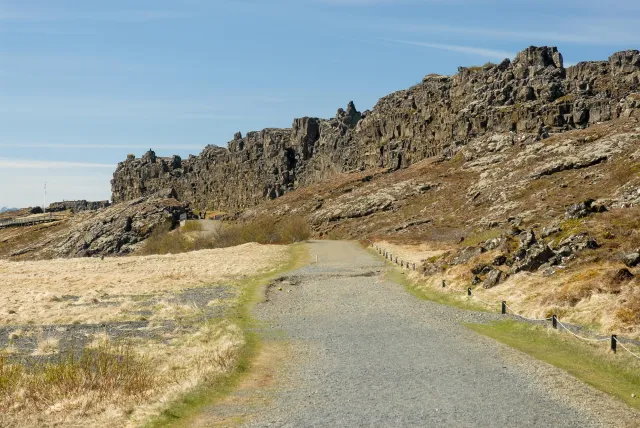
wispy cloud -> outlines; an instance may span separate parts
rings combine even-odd
[[[628,17],[610,18],[594,16],[586,16],[578,19],[558,21],[556,17],[551,17],[543,24],[534,29],[524,26],[517,28],[500,28],[494,25],[480,26],[467,26],[436,23],[413,23],[406,20],[382,19],[367,20],[353,19],[342,23],[351,26],[356,26],[363,29],[396,33],[433,35],[440,37],[444,35],[452,37],[478,40],[517,41],[524,41],[528,43],[549,43],[553,44],[562,43],[604,45],[627,43],[640,43],[640,33],[635,30],[640,26],[640,20],[635,17]],[[555,30],[561,25],[562,31]]]
[[[94,150],[107,150],[138,149],[146,150],[149,149],[148,145],[134,144],[111,144],[95,143],[77,144],[69,143],[47,142],[0,142],[0,147],[5,148],[30,148],[53,149]],[[152,148],[155,150],[170,150],[174,149],[195,150],[200,150],[205,147],[201,145],[177,144],[154,144]]]
[[[148,10],[120,10],[88,11],[54,8],[39,7],[35,8],[9,6],[5,4],[0,4],[0,21],[21,23],[28,22],[62,22],[81,21],[104,22],[139,23],[185,18],[191,16],[183,11],[150,9]]]
[[[342,6],[361,6],[380,5],[385,4],[389,5],[410,4],[449,3],[458,3],[470,0],[311,0],[311,2]]]
[[[469,46],[425,42],[412,41],[382,38],[380,40],[393,43],[416,46],[449,51],[463,53],[494,59],[512,58],[516,55],[512,52]]]
[[[53,169],[76,168],[109,168],[114,169],[116,165],[110,164],[93,163],[79,162],[55,161],[47,161],[26,159],[4,158],[0,158],[0,168],[9,169]]]

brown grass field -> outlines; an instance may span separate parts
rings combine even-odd
[[[234,308],[239,305],[248,283],[283,268],[290,260],[290,249],[285,246],[247,244],[236,247],[171,255],[97,259],[62,259],[33,262],[0,262],[0,302],[0,427],[58,426],[138,426],[167,407],[172,401],[201,384],[232,370],[245,342],[243,330],[236,322]]]

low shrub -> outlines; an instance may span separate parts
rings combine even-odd
[[[295,216],[286,219],[280,222],[276,222],[270,218],[265,218],[250,222],[233,224],[222,227],[210,237],[195,241],[197,249],[210,248],[221,248],[240,245],[245,243],[252,242],[263,244],[289,244],[304,241],[310,238],[311,231],[305,219],[302,217]]]
[[[310,238],[311,230],[303,217],[294,216],[278,222],[271,218],[264,218],[248,222],[222,225],[217,231],[210,234],[201,234],[194,238],[189,238],[183,234],[186,229],[172,231],[166,226],[160,227],[155,230],[140,250],[140,254],[146,255],[157,254],[173,254],[206,249],[223,248],[240,245],[245,243],[254,242],[262,244],[289,244],[304,241]]]
[[[85,348],[79,352],[72,348],[49,359],[36,359],[27,363],[23,362],[11,362],[5,355],[0,355],[0,409],[6,410],[19,399],[27,405],[42,409],[56,401],[84,397],[91,406],[103,401],[121,397],[142,397],[156,387],[157,377],[154,367],[147,358],[139,356],[130,344],[116,344],[105,342],[94,348]]]
[[[153,231],[140,250],[139,253],[143,255],[177,254],[193,250],[193,243],[178,230],[172,231],[171,228],[171,224],[168,222],[160,226],[159,226]]]
[[[282,232],[282,238],[287,242],[293,242],[291,243],[306,241],[311,237],[311,231],[307,222],[303,217],[292,217],[285,221],[281,228]]]
[[[186,221],[185,225],[180,228],[181,232],[199,232],[203,231],[203,227],[202,223],[196,220],[189,220],[191,221]]]

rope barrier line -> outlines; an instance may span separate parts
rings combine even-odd
[[[622,343],[615,335],[610,338],[597,339],[584,337],[577,334],[572,331],[566,326],[556,317],[555,320],[562,328],[578,339],[588,342],[594,342],[598,343],[613,340],[631,355],[640,360],[640,355],[633,352]],[[553,320],[554,317],[542,318],[543,319],[535,318],[529,318],[517,313],[503,301],[504,307],[511,312],[511,315],[530,321],[548,321]],[[481,299],[469,290],[470,296],[490,307],[496,305],[496,303],[490,303]],[[383,255],[386,251],[380,247],[375,248]],[[395,263],[392,254],[390,262]],[[409,263],[407,263],[407,268],[409,268]],[[374,246],[373,242],[369,241]]]
[[[513,313],[511,314],[526,320],[533,321],[547,321],[552,320],[552,317],[545,318],[541,319],[535,318],[529,318],[519,314],[515,312],[512,308],[505,304],[506,308]]]
[[[635,354],[635,353],[630,350],[629,350],[617,337],[613,339],[624,349],[632,355],[637,358],[640,359],[640,355]]]
[[[573,332],[569,329],[562,323],[556,318],[557,323],[567,331],[573,335],[574,336],[580,339],[585,341],[596,342],[609,341],[610,339],[609,338],[603,339],[597,339],[587,338],[579,335]]]
[[[472,294],[472,297],[476,298],[476,299],[485,304],[489,306],[492,306],[496,304],[494,303],[490,303],[483,300],[478,297],[474,294]]]

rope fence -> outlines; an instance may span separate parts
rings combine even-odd
[[[595,343],[606,342],[610,341],[610,348],[613,353],[617,353],[617,344],[634,357],[640,360],[640,355],[633,352],[622,343],[615,334],[605,338],[590,338],[579,335],[573,331],[560,321],[556,315],[545,318],[530,318],[520,314],[510,308],[504,300],[501,304],[501,313],[504,315],[509,314],[527,321],[536,322],[546,322],[551,321],[553,329],[558,329],[558,326],[565,330],[578,339],[586,342]],[[409,270],[416,271],[416,264],[407,262],[401,259],[399,260],[397,255],[395,256],[390,252],[376,245],[372,241],[367,240],[378,253],[387,260]],[[467,296],[475,299],[488,306],[493,306],[497,303],[491,303],[481,299],[473,293],[471,288],[467,288]],[[444,279],[442,282],[443,289],[446,286]]]

